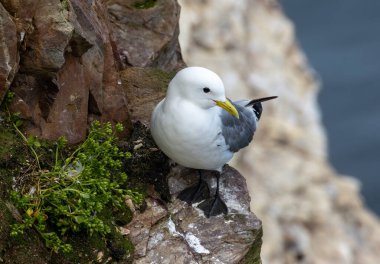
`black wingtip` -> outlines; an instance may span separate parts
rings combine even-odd
[[[269,97],[265,97],[251,100],[246,106],[251,106],[257,103],[258,103],[270,100],[277,98],[279,97],[277,96],[271,96]]]

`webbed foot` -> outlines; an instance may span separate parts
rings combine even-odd
[[[217,178],[217,185],[216,192],[214,197],[206,200],[199,204],[197,207],[201,209],[204,213],[207,218],[211,216],[216,216],[222,214],[228,214],[228,209],[224,201],[220,198],[219,193],[219,183],[220,175],[218,175]]]
[[[222,214],[228,214],[228,209],[224,201],[218,196],[216,196],[216,197],[205,200],[205,201],[198,205],[198,208],[202,210],[207,218],[208,218],[211,216],[216,216]]]
[[[201,171],[197,171],[199,172],[199,182],[196,184],[185,189],[179,193],[178,198],[179,199],[186,202],[186,203],[191,204],[196,203],[209,198],[210,196],[210,192],[209,188],[207,184],[202,178],[202,176]]]

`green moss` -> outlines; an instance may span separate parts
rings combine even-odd
[[[145,71],[149,73],[151,76],[153,78],[162,82],[163,83],[162,88],[166,91],[168,85],[171,79],[173,79],[176,73],[177,72],[168,72],[155,68],[146,68]]]
[[[27,149],[20,138],[15,132],[12,126],[6,119],[7,118],[4,113],[0,113],[0,127],[0,160],[3,164],[10,163],[13,159],[13,162],[25,160],[25,156]]]
[[[261,261],[260,255],[262,243],[262,238],[263,232],[261,227],[260,229],[256,235],[255,238],[254,242],[249,250],[245,256],[239,263],[240,264],[259,264],[263,263]]]
[[[1,199],[0,202],[0,252],[3,252],[7,245],[7,242],[9,238],[10,226],[10,225],[13,221],[13,220],[12,216],[4,202]]]
[[[1,142],[0,149],[0,159],[3,160],[8,160],[14,153],[14,149],[13,147],[15,139],[14,138],[14,133],[12,133],[8,130],[3,127],[0,127],[0,144]]]
[[[125,206],[118,208],[111,206],[107,206],[100,215],[111,228],[111,232],[106,236],[102,236],[95,233],[91,236],[85,231],[77,233],[68,232],[63,238],[65,243],[73,243],[73,252],[69,254],[54,254],[48,249],[44,245],[39,234],[33,229],[27,230],[19,236],[15,237],[10,237],[11,225],[17,223],[21,223],[15,220],[5,204],[9,197],[9,193],[12,189],[13,179],[23,185],[27,191],[34,180],[30,179],[20,179],[19,175],[29,166],[33,158],[26,144],[14,130],[12,126],[6,118],[1,118],[0,129],[0,258],[6,262],[19,263],[60,263],[94,263],[101,257],[100,263],[110,263],[110,261],[123,260],[125,264],[131,262],[134,248],[130,240],[122,236],[116,228],[114,223],[124,225],[130,222],[133,216],[131,210]],[[38,139],[38,151],[41,167],[50,169],[54,163],[54,158],[52,155],[54,148],[53,143],[43,140]],[[29,252],[34,255],[31,257],[24,252]],[[52,226],[48,226],[49,230],[55,231]],[[5,114],[0,112],[0,116]],[[32,180],[29,185],[28,180]]]
[[[157,0],[146,0],[142,1],[139,1],[134,3],[133,6],[138,9],[146,9],[151,8],[155,6],[157,2]]]
[[[132,157],[125,162],[125,169],[128,175],[130,175],[128,180],[129,188],[137,188],[138,193],[146,194],[148,187],[152,185],[154,186],[156,191],[160,194],[162,199],[169,201],[170,199],[170,193],[167,180],[167,176],[170,170],[168,159],[162,152],[158,150],[156,145],[153,140],[148,129],[139,122],[134,124],[132,135],[124,147],[126,151],[130,151],[132,153]],[[137,143],[135,142],[143,142],[143,146],[137,149],[133,148]]]
[[[108,237],[107,243],[107,247],[112,258],[117,261],[123,261],[123,263],[132,263],[133,256],[134,250],[134,246],[130,239],[121,235],[115,228]]]
[[[67,237],[67,243],[70,243],[73,247],[73,251],[66,253],[53,253],[52,264],[73,263],[94,263],[98,258],[98,254],[104,256],[100,259],[108,259],[110,256],[107,249],[105,239],[98,234],[94,234],[91,236],[84,232],[80,232],[82,233],[73,234]],[[99,263],[104,263],[103,261],[99,261]]]
[[[169,83],[171,79],[175,76],[176,72],[167,72],[157,68],[149,68],[131,67],[122,71],[121,74],[124,83],[128,88],[127,93],[129,89],[135,93],[131,96],[139,96],[138,90],[132,88],[138,88],[145,91],[150,91],[156,96],[161,93],[165,94]]]
[[[64,10],[69,11],[70,5],[69,4],[69,0],[61,0],[61,5],[63,9]]]
[[[39,263],[48,263],[50,258],[50,252],[44,246],[40,239],[39,235],[33,230],[29,230],[22,235],[16,238],[10,236],[11,225],[17,223],[14,217],[18,214],[16,210],[9,201],[9,194],[12,189],[13,178],[15,180],[22,170],[31,165],[27,162],[31,157],[27,147],[14,130],[7,116],[4,112],[0,112],[0,200],[0,259],[6,263],[28,263],[32,264]]]
[[[127,224],[132,220],[133,216],[133,214],[131,210],[127,207],[123,207],[119,209],[118,209],[115,211],[113,213],[115,223],[120,226],[123,226]]]
[[[134,247],[129,238],[123,236],[113,227],[110,234],[105,238],[97,234],[90,236],[86,233],[79,233],[71,235],[67,238],[67,242],[73,246],[73,251],[69,253],[64,253],[54,254],[51,262],[52,264],[81,263],[115,263],[109,260],[118,261],[123,261],[123,263],[131,263],[134,251]]]
[[[0,123],[0,199],[6,198],[9,194],[10,189],[11,191],[12,178],[19,174],[20,169],[27,159],[29,154],[27,148],[17,136],[14,132],[10,125],[6,120],[3,114],[0,111],[0,120],[2,120]]]
[[[50,263],[51,256],[50,251],[46,249],[43,244],[38,235],[34,230],[29,230],[22,235],[18,237],[10,237],[7,241],[7,247],[4,251],[4,255],[2,257],[5,263],[35,264],[46,263]]]
[[[113,222],[123,221],[127,223],[131,220],[132,214],[129,209],[115,211],[115,209],[107,206],[101,213],[100,218],[105,219],[106,224],[111,227],[111,232],[104,237],[96,233],[90,236],[89,236],[87,232],[81,232],[68,235],[66,242],[72,245],[74,251],[67,253],[62,253],[54,254],[52,260],[51,264],[82,263],[115,263],[109,260],[118,261],[123,261],[123,263],[131,263],[134,250],[134,246],[128,237],[124,237],[117,229]]]

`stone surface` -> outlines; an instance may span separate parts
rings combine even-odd
[[[114,48],[109,27],[108,15],[105,5],[100,1],[89,2],[76,0],[67,1],[51,0],[44,0],[37,3],[30,1],[26,1],[22,4],[18,1],[8,1],[6,5],[17,21],[17,28],[20,39],[21,56],[20,69],[12,85],[12,90],[16,92],[16,98],[13,103],[13,110],[22,113],[21,117],[27,120],[26,125],[27,133],[50,139],[56,139],[63,134],[71,144],[84,140],[87,128],[86,123],[96,119],[125,123],[129,121],[126,101],[118,71],[118,63],[114,57]]]
[[[78,58],[83,64],[84,78],[86,82],[83,87],[76,85],[81,89],[89,89],[88,112],[88,121],[95,119],[99,119],[104,121],[123,122],[128,122],[129,118],[127,108],[127,104],[118,71],[118,63],[114,56],[114,45],[111,36],[110,26],[106,7],[102,1],[96,1],[92,2],[76,0],[70,1],[70,21],[74,26],[77,38],[72,40],[70,48],[74,50],[83,50],[80,54],[88,48],[89,49]]]
[[[62,67],[65,62],[64,53],[73,33],[74,28],[67,18],[68,13],[66,9],[64,9],[59,0],[44,0],[36,2],[29,2],[29,5],[20,5],[19,8],[22,9],[30,8],[33,13],[31,16],[32,19],[33,33],[29,35],[26,41],[26,47],[22,55],[21,62],[22,69],[29,72],[52,72],[57,71]]]
[[[149,1],[121,0],[107,0],[106,2],[112,25],[112,30],[117,48],[117,53],[124,69],[129,66],[142,67],[155,67],[169,71],[177,68],[183,63],[178,42],[179,24],[178,26],[180,8],[176,0]]]
[[[18,62],[17,37],[16,26],[11,17],[1,3],[0,4],[0,61],[0,102],[1,102],[13,79],[16,72],[18,68]]]
[[[319,83],[296,42],[292,23],[284,16],[278,1],[268,0],[223,1],[181,0],[180,42],[185,60],[188,64],[207,67],[220,74],[232,99],[249,98],[271,95],[279,96],[278,100],[265,103],[261,122],[253,143],[236,156],[233,163],[246,178],[252,198],[251,207],[263,221],[264,235],[263,239],[262,258],[264,263],[377,263],[380,250],[380,227],[378,219],[365,208],[359,194],[359,183],[352,178],[336,174],[328,163],[325,134],[321,125],[317,99]]]
[[[159,69],[153,68],[143,68],[131,67],[121,72],[121,78],[123,82],[127,100],[128,102],[128,108],[132,121],[139,121],[147,125],[149,124],[152,112],[156,104],[165,96],[168,83],[174,75],[174,73],[168,73]]]
[[[175,198],[179,191],[197,182],[197,171],[178,167],[173,168],[169,177],[169,187],[172,198],[172,202],[166,205],[153,198],[147,198],[147,208],[142,214],[137,214],[127,228],[131,231],[130,236],[135,245],[135,263],[239,263],[244,257],[253,245],[261,239],[261,223],[249,209],[250,200],[244,178],[235,170],[227,166],[221,178],[221,196],[229,208],[229,214],[206,218],[196,205],[190,206]],[[215,191],[216,183],[211,171],[205,174],[208,183],[212,186],[211,193]],[[259,246],[255,251],[259,251]]]
[[[120,77],[119,70],[130,66],[145,67],[153,67],[168,71],[175,70],[184,65],[179,48],[178,39],[179,28],[178,23],[180,7],[175,0],[145,2],[131,1],[88,1],[72,0],[62,1],[58,0],[26,1],[9,0],[4,2],[5,9],[1,7],[1,25],[5,30],[1,49],[3,53],[0,68],[0,80],[3,84],[0,93],[0,100],[15,76],[11,88],[16,94],[12,110],[21,113],[21,117],[25,120],[26,133],[54,140],[63,134],[70,143],[76,143],[84,139],[88,123],[95,119],[106,121],[123,122],[127,128],[131,127],[125,94]],[[18,49],[20,54],[20,69],[17,73],[17,53]]]

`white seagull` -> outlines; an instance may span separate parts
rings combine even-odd
[[[197,206],[203,210],[207,217],[213,216],[228,212],[227,207],[219,196],[219,178],[225,164],[232,159],[234,153],[245,147],[251,142],[262,112],[261,102],[276,98],[275,96],[251,100],[244,100],[233,102],[226,98],[224,86],[222,81],[217,74],[205,68],[199,67],[189,67],[179,71],[169,84],[166,96],[154,109],[151,121],[151,133],[158,147],[171,159],[182,166],[198,169],[200,177],[197,184],[184,190],[179,194],[178,198],[190,204],[205,200]],[[209,198],[209,189],[203,178],[200,170],[213,170],[218,171],[216,192],[213,198]]]

